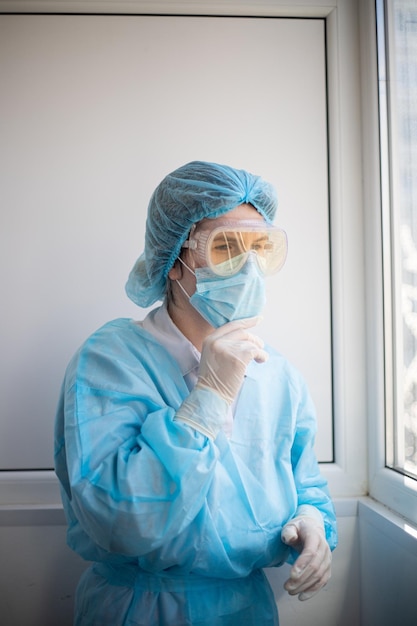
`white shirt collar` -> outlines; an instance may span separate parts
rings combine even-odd
[[[198,367],[200,362],[201,354],[195,347],[180,331],[169,316],[165,301],[161,306],[150,311],[143,321],[138,323],[158,340],[178,363],[183,376],[187,375]]]

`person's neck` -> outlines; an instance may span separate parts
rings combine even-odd
[[[213,332],[213,328],[198,312],[192,305],[178,294],[173,301],[173,298],[167,302],[167,307],[168,313],[174,323],[184,336],[201,352],[204,339]]]

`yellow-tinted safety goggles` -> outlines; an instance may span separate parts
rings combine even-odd
[[[215,273],[220,276],[229,276],[235,274],[242,268],[250,254],[254,252],[260,269],[266,276],[279,271],[285,263],[287,252],[287,237],[284,230],[258,221],[240,221],[236,222],[224,223],[215,229],[209,229],[207,225],[196,225],[192,228],[188,240],[184,242],[183,247],[195,251],[200,263],[207,266]]]

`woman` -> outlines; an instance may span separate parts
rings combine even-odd
[[[323,587],[330,577],[331,553],[337,542],[335,515],[325,480],[321,477],[313,448],[316,425],[314,410],[306,386],[297,371],[281,356],[251,332],[264,305],[264,276],[279,270],[286,257],[286,234],[272,224],[277,205],[274,188],[258,176],[215,163],[191,162],[168,175],[156,189],[149,203],[144,250],[131,272],[126,288],[129,297],[142,308],[164,300],[140,322],[119,318],[95,332],[76,353],[67,369],[56,420],[55,458],[68,525],[68,545],[93,564],[82,577],[77,590],[75,625],[121,625],[172,626],[278,625],[275,600],[262,568],[294,563],[285,586],[289,593],[306,600]]]

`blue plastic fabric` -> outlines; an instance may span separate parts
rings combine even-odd
[[[205,218],[215,218],[244,203],[252,204],[268,223],[272,223],[277,207],[277,199],[274,187],[260,177],[245,171],[214,163],[198,161],[193,161],[179,168],[164,178],[154,192],[149,203],[146,227],[144,252],[136,262],[129,276],[126,286],[127,295],[139,306],[146,307],[165,297],[167,274],[174,263],[193,224]]]
[[[168,626],[279,626],[278,616],[272,591],[263,572],[257,570],[245,579],[232,579],[224,580],[195,577],[184,577],[166,578],[137,572],[137,568],[116,569],[107,564],[96,564],[85,572],[77,589],[77,611],[74,626]]]
[[[77,625],[123,626],[141,624],[210,626],[277,625],[278,620],[271,591],[259,569],[293,561],[295,554],[279,540],[283,524],[294,516],[299,505],[308,504],[317,507],[323,515],[327,539],[332,549],[337,543],[335,515],[325,480],[321,477],[313,449],[316,424],[313,406],[302,378],[281,355],[268,348],[270,357],[265,364],[250,363],[237,403],[231,439],[221,431],[214,441],[173,417],[189,392],[176,362],[148,332],[130,320],[120,319],[107,324],[87,339],[68,367],[57,414],[55,437],[55,467],[62,486],[63,503],[68,521],[68,545],[84,558],[97,562],[80,583]],[[221,615],[201,611],[206,597],[221,609]]]

